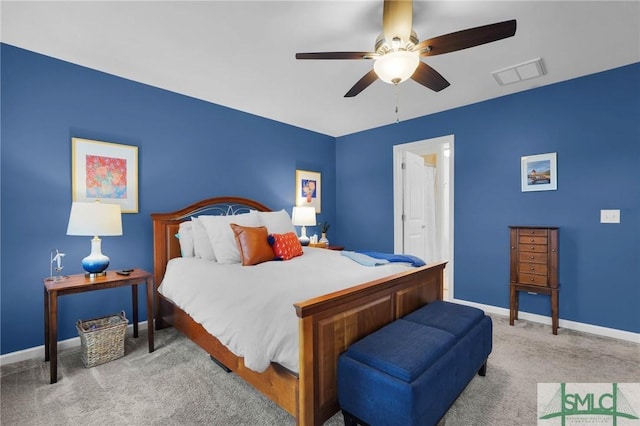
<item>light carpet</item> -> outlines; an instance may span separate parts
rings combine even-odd
[[[1,366],[0,394],[1,398],[0,422],[4,425],[293,425],[296,420],[234,374],[225,372],[208,358],[205,352],[172,328],[156,332],[155,352],[148,354],[145,332],[137,339],[126,336],[124,357],[96,367],[86,368],[81,364],[79,347],[64,350],[59,353],[58,362],[59,378],[57,384],[49,385],[49,364],[37,359]],[[556,336],[551,335],[551,327],[521,320],[511,328],[506,317],[492,315],[494,326],[494,344],[485,377],[476,376],[440,422],[439,426],[498,425],[536,425],[537,383],[640,382],[640,345],[563,329]],[[335,426],[344,424],[339,412],[325,424]]]

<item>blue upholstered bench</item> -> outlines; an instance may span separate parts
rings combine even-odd
[[[338,384],[338,398],[345,420],[345,425],[367,424],[372,425],[435,425],[448,410],[476,373],[485,376],[487,359],[492,349],[492,320],[479,309],[448,302],[438,301],[429,304],[363,338],[352,345],[339,357],[337,378]]]

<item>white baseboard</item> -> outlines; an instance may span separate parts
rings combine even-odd
[[[640,344],[640,333],[636,333],[615,329],[577,322],[567,320],[559,319],[559,327],[596,335],[618,339]],[[508,309],[490,305],[486,305],[459,299],[453,299],[452,302],[466,305],[476,307],[483,310],[488,313],[492,313],[508,317],[510,313]],[[551,317],[519,311],[518,315],[519,319],[522,319],[551,326]]]
[[[44,345],[30,348],[5,354],[0,356],[0,365],[5,365],[27,360],[41,358],[44,362]],[[69,348],[80,346],[80,336],[68,339],[62,341],[58,341],[58,351]],[[139,332],[147,329],[147,321],[138,323]],[[133,324],[129,324],[127,327],[127,333],[132,335],[133,331]]]

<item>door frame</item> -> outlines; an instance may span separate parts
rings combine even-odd
[[[442,175],[445,171],[442,162],[447,161],[448,165],[448,212],[447,217],[449,225],[448,234],[449,246],[445,249],[447,253],[443,254],[448,261],[448,265],[445,269],[445,284],[448,288],[446,299],[452,300],[454,293],[454,174],[454,134],[402,144],[393,146],[393,171],[394,249],[394,253],[403,253],[403,225],[402,220],[403,204],[403,175],[402,171],[403,151],[408,151],[420,155],[437,153],[436,180],[443,181]],[[449,148],[449,157],[444,155],[445,146]],[[438,209],[443,208],[439,205]]]

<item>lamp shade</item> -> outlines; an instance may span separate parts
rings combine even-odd
[[[410,78],[418,67],[420,60],[417,52],[402,50],[388,52],[374,61],[374,70],[378,77],[385,82],[391,84],[398,84]]]
[[[109,265],[110,259],[101,252],[101,241],[99,236],[117,236],[122,235],[122,228],[121,209],[119,205],[115,204],[105,204],[98,201],[94,202],[73,202],[71,209],[67,231],[67,235],[82,236],[95,236],[91,241],[91,254],[82,260],[82,265],[86,272],[88,277],[94,277],[107,274],[105,271]]]
[[[316,226],[316,216],[315,207],[302,206],[300,207],[293,207],[292,216],[292,221],[293,225],[298,226]]]
[[[121,210],[120,205],[97,202],[73,202],[70,213],[67,231],[67,235],[82,236],[117,236],[122,235],[122,227]]]

